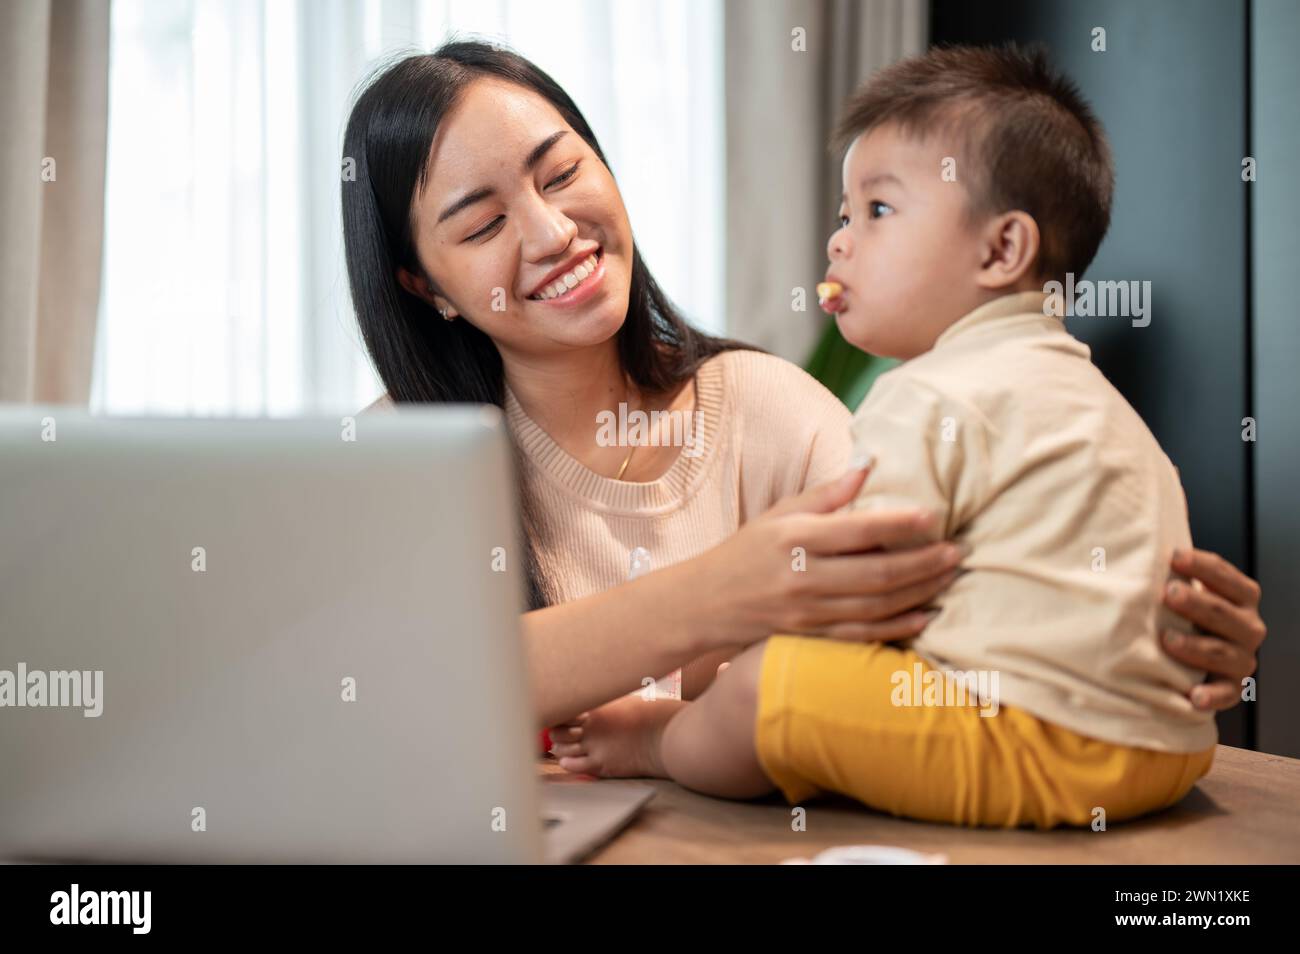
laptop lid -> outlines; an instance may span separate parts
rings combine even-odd
[[[171,861],[520,862],[542,860],[530,700],[517,622],[522,603],[521,564],[509,454],[500,413],[483,407],[404,408],[392,414],[290,420],[96,417],[64,407],[6,406],[0,413],[0,762],[0,858]]]

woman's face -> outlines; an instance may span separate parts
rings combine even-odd
[[[418,258],[437,288],[402,270],[398,276],[404,287],[486,332],[504,352],[535,357],[606,342],[620,329],[628,309],[633,243],[627,214],[613,177],[591,148],[544,98],[522,87],[493,79],[478,79],[465,89],[457,105],[445,116],[432,143],[425,189],[412,197],[412,217]]]

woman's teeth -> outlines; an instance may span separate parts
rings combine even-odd
[[[598,255],[593,253],[573,270],[565,274],[541,291],[530,297],[534,300],[548,300],[559,296],[578,286],[595,272],[598,260]]]

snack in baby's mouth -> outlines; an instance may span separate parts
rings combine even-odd
[[[820,308],[827,314],[833,315],[838,313],[844,309],[844,302],[841,296],[845,290],[839,282],[831,281],[826,281],[817,284],[818,303]]]

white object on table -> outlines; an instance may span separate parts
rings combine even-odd
[[[942,854],[926,854],[895,846],[869,845],[831,847],[819,853],[812,859],[799,858],[787,859],[780,863],[785,864],[858,865],[941,865],[948,863],[947,856]]]

